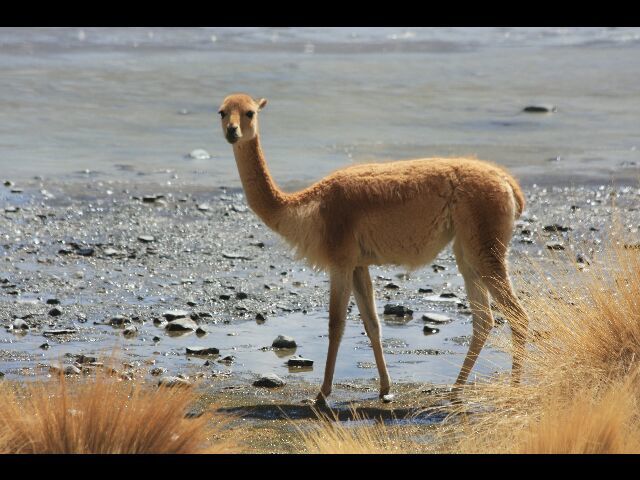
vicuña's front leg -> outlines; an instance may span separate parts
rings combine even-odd
[[[365,330],[370,340],[372,347],[380,379],[380,396],[381,398],[389,393],[390,387],[390,378],[387,369],[384,357],[380,332],[380,323],[376,312],[374,292],[368,268],[366,267],[356,267],[353,276],[353,291],[360,314],[362,318]]]
[[[329,344],[323,383],[317,398],[317,402],[324,403],[331,392],[337,354],[344,330],[348,303],[351,291],[352,279],[352,271],[333,270],[330,274],[330,295],[329,318]]]

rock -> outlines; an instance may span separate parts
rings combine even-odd
[[[56,317],[62,315],[63,312],[58,308],[57,307],[53,307],[48,313],[48,315]]]
[[[273,374],[268,374],[263,376],[254,382],[253,381],[253,386],[259,387],[270,388],[275,388],[284,386],[285,384],[284,380],[283,380],[276,375],[272,373]]]
[[[236,294],[236,298],[240,300],[242,300],[248,298],[248,294],[244,292],[239,292]]]
[[[402,305],[394,304],[385,304],[383,314],[386,315],[393,315],[401,317],[406,316],[411,316],[414,311]]]
[[[457,298],[457,296],[455,293],[449,292],[444,292],[440,294],[441,299],[442,298],[448,298],[446,299],[453,298]]]
[[[230,259],[251,260],[251,257],[247,255],[240,254],[227,252],[222,252],[222,256],[225,258]]]
[[[381,399],[383,402],[384,403],[392,403],[395,397],[393,394],[386,394],[381,397]]]
[[[158,382],[158,387],[169,387],[167,388],[176,387],[188,387],[192,385],[188,380],[175,376],[165,376],[160,378]]]
[[[530,105],[523,108],[523,112],[532,113],[547,113],[556,112],[558,108],[554,105],[548,104],[539,104],[535,105]]]
[[[566,232],[572,230],[572,228],[571,227],[567,227],[559,224],[550,224],[552,225],[547,225],[543,227],[543,231],[548,232]]]
[[[205,356],[218,355],[220,349],[212,347],[186,347],[186,355],[192,355]]]
[[[18,207],[12,206],[8,206],[4,209],[6,213],[14,213],[18,211],[19,209]]]
[[[449,317],[445,315],[434,313],[427,313],[422,316],[422,320],[429,323],[438,324],[444,324],[452,322],[452,318]]]
[[[231,207],[232,210],[239,213],[244,213],[248,211],[248,208],[242,205],[233,204]]]
[[[107,322],[112,326],[119,327],[125,326],[123,325],[131,323],[129,319],[122,315],[117,315],[113,317]]]
[[[128,338],[130,338],[138,334],[138,329],[136,326],[132,325],[127,327],[126,327],[123,332],[123,335]]]
[[[188,306],[194,307],[198,305],[198,304],[199,303],[192,299],[190,299],[185,302]]]
[[[197,209],[200,211],[209,211],[210,209],[210,208],[209,204],[205,203],[203,203],[197,205]]]
[[[62,366],[58,365],[50,365],[49,370],[55,373],[67,375],[76,375],[81,373],[80,369],[73,365]]]
[[[142,202],[145,203],[155,203],[158,199],[162,197],[163,196],[153,195],[144,195],[142,198]]]
[[[51,298],[46,300],[46,304],[51,305],[59,305],[61,301],[55,298]]]
[[[160,341],[161,339],[160,337],[156,336],[155,335],[152,339],[153,342],[156,343]]]
[[[162,315],[167,321],[171,321],[182,318],[185,318],[189,316],[190,312],[183,310],[169,310],[162,313]]]
[[[41,349],[46,350],[50,348],[50,345],[46,342],[42,344],[38,347]]]
[[[546,248],[552,250],[564,250],[565,248],[562,242],[556,241],[551,241],[545,243]]]
[[[75,251],[74,250],[71,246],[64,246],[58,250],[58,254],[65,255],[71,254]]]
[[[307,359],[300,356],[294,356],[287,361],[287,365],[291,367],[305,367],[312,366],[314,362],[313,360]]]
[[[201,327],[198,327],[196,330],[196,335],[198,336],[202,336],[207,335],[208,332]]]
[[[418,293],[432,293],[434,292],[432,288],[419,288],[418,291]]]
[[[29,325],[24,320],[20,319],[15,319],[12,324],[12,328],[15,330],[25,330],[23,331],[29,330]]]
[[[298,347],[295,341],[292,337],[280,335],[272,342],[272,348],[278,348],[289,349]]]
[[[397,285],[393,283],[387,283],[389,284],[385,285],[385,288],[390,289],[397,289],[401,288]]]
[[[257,313],[255,317],[255,320],[258,322],[264,322],[266,321],[266,317],[261,313]]]
[[[234,363],[236,358],[232,355],[228,355],[218,360],[219,363],[230,364]]]
[[[230,299],[231,297],[230,295],[226,294],[221,294],[220,296],[219,294],[219,299],[224,300],[225,300],[225,301]]]
[[[439,271],[443,271],[447,268],[441,265],[436,264],[432,264],[432,266],[431,266],[434,272],[436,273]]]
[[[167,370],[166,368],[160,367],[156,367],[152,369],[151,369],[149,373],[154,376],[158,376],[164,374]]]
[[[44,335],[57,335],[72,334],[77,333],[77,330],[73,329],[57,329],[55,330],[46,330],[41,333]]]
[[[79,354],[74,357],[76,362],[80,364],[86,364],[95,363],[97,362],[97,358],[92,356],[88,356],[83,354]]]
[[[191,330],[195,330],[199,327],[193,320],[185,318],[180,318],[175,320],[168,322],[165,328],[167,331],[176,332],[183,332]]]
[[[206,150],[202,149],[193,149],[188,155],[190,158],[198,160],[206,160],[211,158],[211,155]]]
[[[91,247],[81,247],[83,248],[79,248],[76,250],[76,254],[83,256],[93,256],[95,252],[95,249]]]
[[[423,327],[423,333],[426,335],[430,335],[438,333],[440,331],[438,328],[434,328],[427,325]]]
[[[153,242],[155,241],[155,237],[150,235],[141,235],[137,237],[138,240],[144,243],[148,243]]]
[[[126,252],[120,251],[112,248],[108,248],[103,251],[103,254],[108,257],[121,256],[126,254]]]

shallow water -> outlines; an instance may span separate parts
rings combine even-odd
[[[236,186],[240,185],[229,145],[223,140],[215,111],[226,94],[242,90],[271,101],[261,116],[262,139],[273,175],[286,188],[297,188],[349,163],[430,156],[475,155],[507,165],[526,183],[553,183],[569,179],[578,182],[637,181],[639,161],[637,126],[640,122],[640,28],[279,28],[0,28],[0,170],[14,180],[35,175],[73,177],[74,173],[89,170],[108,178],[160,175],[162,182],[172,182],[176,175],[193,183]],[[558,112],[550,114],[523,114],[522,107],[534,103],[555,104]],[[185,157],[196,148],[204,148],[214,157],[205,161]]]
[[[326,313],[303,314],[294,313],[261,323],[249,321],[204,326],[209,333],[201,337],[193,332],[180,335],[171,334],[150,322],[140,326],[138,335],[129,339],[123,338],[122,329],[104,325],[75,325],[79,332],[69,335],[46,335],[39,331],[31,331],[24,335],[0,330],[0,348],[4,358],[0,363],[8,378],[23,378],[39,373],[46,373],[48,364],[71,363],[70,355],[82,354],[96,356],[107,364],[113,353],[120,360],[149,370],[156,367],[167,368],[168,374],[205,372],[208,378],[212,371],[233,372],[234,376],[253,376],[257,374],[275,373],[283,378],[321,382],[328,343],[327,334],[328,317]],[[396,382],[450,383],[454,381],[466,352],[471,329],[470,316],[457,313],[453,310],[451,323],[435,326],[441,331],[432,335],[424,335],[422,313],[415,312],[413,318],[402,319],[391,316],[382,316],[383,346],[390,375]],[[378,378],[370,344],[357,315],[349,315],[336,369],[336,381]],[[474,375],[486,375],[509,366],[508,354],[489,346],[481,354]],[[294,349],[271,349],[271,339],[293,331],[298,347]],[[203,357],[186,354],[186,347],[214,347],[219,349],[220,355]],[[287,366],[286,361],[296,354],[315,361],[312,367],[297,368]],[[217,361],[232,354],[236,360],[229,365]],[[434,302],[435,312],[447,307],[436,307],[448,302]],[[46,351],[38,348],[46,341],[50,346]],[[146,361],[155,360],[152,366],[144,367]],[[202,366],[209,359],[211,366]],[[152,340],[157,336],[161,339],[156,342]]]

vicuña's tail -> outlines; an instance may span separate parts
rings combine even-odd
[[[524,209],[526,204],[524,195],[517,181],[509,174],[505,172],[504,178],[510,186],[512,190],[516,206],[516,219],[520,217]]]

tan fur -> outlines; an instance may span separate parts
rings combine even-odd
[[[512,291],[507,272],[506,255],[514,221],[524,210],[524,196],[516,180],[501,167],[487,162],[464,158],[435,158],[356,165],[339,170],[300,192],[288,194],[278,189],[269,174],[259,140],[257,114],[267,100],[256,101],[243,93],[226,97],[221,107],[223,131],[233,146],[235,158],[249,205],[269,227],[282,236],[295,250],[297,256],[328,272],[331,278],[330,313],[330,343],[324,382],[319,399],[329,394],[349,296],[353,289],[370,338],[381,376],[381,396],[389,391],[389,382],[380,344],[379,327],[368,270],[369,265],[395,264],[414,269],[431,262],[442,249],[453,240],[458,267],[463,275],[474,315],[474,333],[472,343],[456,383],[463,385],[494,321],[489,308],[489,292],[499,306],[517,319],[512,325],[514,333],[514,379],[519,377],[518,353],[523,347],[527,318]],[[236,129],[238,136],[230,139],[229,128]],[[248,111],[255,112],[253,118],[246,117]]]

